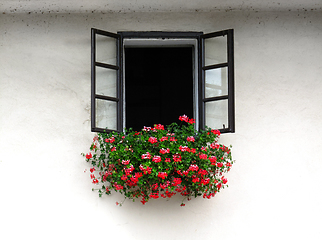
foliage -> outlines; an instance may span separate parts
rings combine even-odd
[[[100,197],[104,194],[110,195],[112,189],[123,194],[125,198],[134,199],[140,198],[143,205],[152,198],[156,199],[160,197],[169,198],[176,194],[180,194],[189,200],[193,197],[202,196],[209,199],[227,185],[227,180],[222,174],[229,171],[233,162],[230,148],[216,142],[220,135],[219,131],[208,128],[198,131],[194,128],[195,120],[183,115],[178,118],[183,122],[179,125],[174,123],[166,127],[160,124],[156,125],[152,128],[147,126],[139,132],[129,130],[124,133],[99,133],[94,138],[88,154],[83,154],[93,167],[90,169],[92,182],[99,186],[98,191]],[[181,206],[186,205],[182,202]]]

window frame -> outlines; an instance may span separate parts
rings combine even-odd
[[[199,101],[200,107],[199,117],[200,121],[200,128],[204,129],[206,125],[205,123],[206,119],[205,103],[213,101],[218,101],[226,99],[228,100],[228,128],[217,129],[222,133],[235,133],[235,109],[234,96],[235,92],[234,88],[234,33],[233,29],[225,30],[204,34],[200,36],[200,51],[202,55],[199,59],[200,63],[199,74],[200,103]],[[205,71],[213,69],[221,68],[226,66],[228,69],[228,94],[226,95],[208,98],[205,97]],[[205,39],[213,38],[215,37],[223,36],[227,35],[227,63],[222,63],[210,65],[205,66]]]
[[[194,109],[198,129],[204,129],[206,117],[205,112],[205,103],[212,101],[219,101],[224,99],[228,99],[228,127],[226,128],[219,129],[221,133],[235,132],[235,117],[234,94],[234,44],[233,29],[231,29],[205,34],[202,32],[160,32],[156,31],[148,32],[135,32],[131,31],[112,33],[93,28],[92,27],[91,46],[91,120],[91,128],[92,132],[101,132],[124,131],[125,123],[125,115],[123,109],[125,108],[124,93],[124,47],[125,49],[124,40],[130,40],[128,39],[139,40],[155,39],[159,41],[161,40],[170,39],[174,40],[179,39],[189,39],[196,40],[197,49],[196,50],[198,56],[194,56],[194,63],[197,60],[198,69],[195,69],[194,78],[197,86],[197,97],[196,110]],[[228,67],[228,93],[227,95],[208,98],[205,97],[205,72],[210,69],[222,68],[220,67]],[[227,62],[208,66],[205,66],[205,39],[222,36],[227,35]],[[105,129],[96,127],[96,99],[108,100],[116,102],[117,106],[116,121],[117,129]],[[96,94],[96,79],[95,70],[96,66],[103,67],[109,69],[113,69],[117,71],[116,78],[116,97],[109,97]],[[96,34],[117,39],[116,40],[116,65],[103,64],[96,61]]]

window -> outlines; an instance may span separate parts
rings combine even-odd
[[[122,131],[126,127],[141,128],[145,125],[150,126],[154,123],[168,124],[180,115],[185,114],[196,119],[196,128],[203,128],[207,126],[217,129],[223,132],[235,132],[234,115],[234,72],[233,49],[233,29],[205,34],[201,32],[120,32],[116,34],[92,28],[92,63],[91,116],[92,131],[98,132],[105,131]],[[144,118],[144,112],[150,116]],[[174,98],[169,99],[170,95],[174,95]]]

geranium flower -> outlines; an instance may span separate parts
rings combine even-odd
[[[181,155],[177,154],[174,154],[173,157],[173,161],[176,162],[181,162],[182,157],[181,159]]]
[[[179,116],[179,120],[181,121],[188,122],[189,120],[189,118],[185,115],[181,116]]]
[[[225,178],[224,179],[224,175],[221,179],[222,179],[223,184],[225,184],[229,181]]]
[[[152,144],[156,143],[158,141],[157,138],[153,137],[150,137],[148,141]]]
[[[188,171],[198,171],[199,167],[195,164],[193,164],[189,166]]]
[[[148,151],[146,154],[142,154],[141,158],[144,159],[150,159],[151,157],[151,155]]]
[[[217,168],[218,166],[219,168],[223,166],[223,163],[222,162],[218,162],[217,164]]]
[[[189,136],[188,138],[187,136],[187,141],[190,142],[194,142],[195,140],[193,136]]]
[[[154,156],[152,160],[152,161],[156,163],[161,162],[161,157],[159,156]]]
[[[201,159],[207,159],[207,155],[205,154],[200,154],[199,157]]]
[[[160,148],[160,153],[163,154],[170,153],[170,149],[168,148],[166,149],[162,148],[161,150]]]
[[[160,124],[155,124],[154,127],[154,129],[159,130],[164,130],[164,126]]]
[[[189,119],[188,122],[190,124],[194,124],[195,123],[195,119]]]
[[[158,174],[158,178],[159,177],[162,179],[164,179],[168,176],[166,172],[159,172]]]
[[[159,141],[161,142],[169,140],[168,139],[168,137],[166,136],[162,136],[164,137],[161,137]]]
[[[190,149],[187,147],[189,146],[181,146],[180,145],[179,150],[183,152],[188,151],[189,153]]]
[[[122,164],[124,165],[128,165],[130,162],[130,160],[122,160]]]

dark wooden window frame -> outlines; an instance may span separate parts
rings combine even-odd
[[[198,108],[199,128],[203,129],[205,126],[205,103],[210,102],[224,100],[228,99],[228,126],[219,130],[223,133],[231,132],[231,133],[235,132],[235,117],[234,94],[234,36],[233,29],[226,30],[205,34],[201,32],[119,32],[116,34],[92,28],[91,33],[91,106],[91,128],[92,132],[100,132],[123,131],[124,128],[123,113],[123,43],[124,39],[197,39],[198,55],[198,80]],[[222,68],[227,66],[228,70],[228,94],[226,95],[208,98],[205,97],[205,71],[213,69]],[[213,38],[227,35],[227,62],[213,65],[205,65],[205,40],[209,38]],[[116,103],[117,107],[116,118],[117,129],[106,129],[100,128],[95,125],[96,121],[96,99],[111,101]],[[97,66],[108,69],[116,70],[116,97],[105,96],[96,94],[96,76],[95,69]],[[96,35],[102,35],[108,37],[116,38],[116,53],[117,57],[116,64],[112,65],[99,62],[96,61]]]

